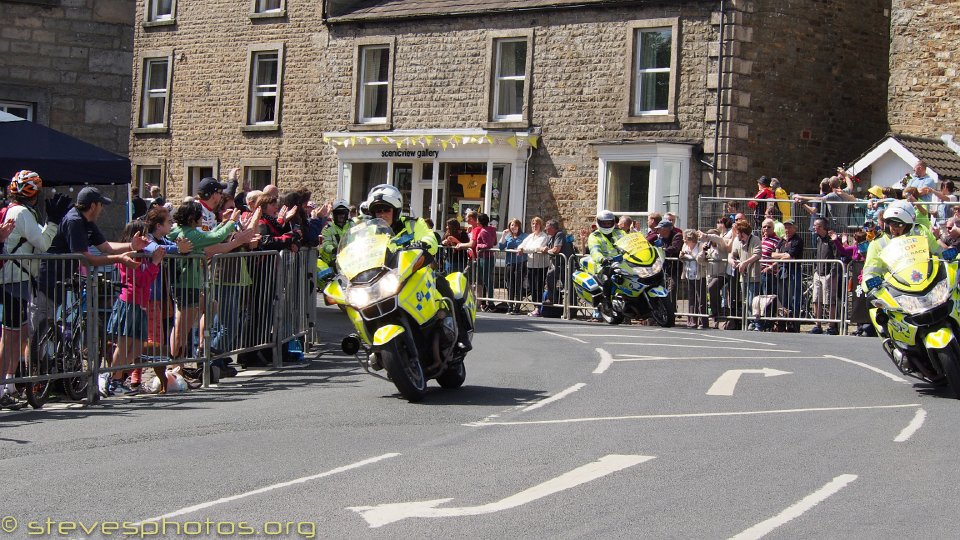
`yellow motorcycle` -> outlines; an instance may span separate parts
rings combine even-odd
[[[423,398],[428,379],[436,379],[442,388],[459,388],[465,380],[464,352],[456,347],[458,331],[454,310],[461,306],[471,327],[475,324],[476,310],[474,297],[463,274],[457,272],[439,277],[428,263],[429,255],[415,243],[406,247],[413,239],[405,235],[395,239],[392,230],[382,219],[371,219],[354,224],[341,239],[336,265],[339,275],[324,288],[325,302],[342,306],[357,331],[342,341],[344,353],[355,355],[363,368],[372,375],[390,380],[404,397],[413,403]],[[435,285],[437,279],[446,279],[455,298],[441,297]],[[374,373],[386,369],[387,377]],[[472,339],[473,327],[466,334]]]
[[[926,238],[918,236],[903,236],[892,239],[879,255],[890,270],[884,275],[882,284],[875,290],[870,315],[877,332],[883,339],[883,349],[903,374],[934,384],[948,383],[956,398],[960,398],[960,347],[957,336],[960,325],[960,291],[957,287],[958,273],[957,263],[931,256]]]

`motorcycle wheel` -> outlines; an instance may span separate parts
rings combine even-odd
[[[675,321],[675,314],[667,298],[650,298],[651,316],[658,325],[664,328],[674,327]]]
[[[423,397],[426,390],[426,380],[421,365],[409,355],[404,345],[396,339],[380,349],[380,355],[382,362],[388,373],[391,380],[401,394],[410,402],[419,402]]]
[[[960,399],[960,345],[954,340],[946,347],[942,349],[935,349],[935,353],[940,364],[945,374],[951,390],[955,398]]]
[[[466,374],[464,363],[462,361],[454,366],[450,367],[439,376],[436,379],[441,387],[447,389],[455,389],[461,387],[465,380]]]
[[[608,324],[612,325],[616,325],[620,324],[624,321],[624,317],[623,313],[617,313],[608,302],[601,302],[598,309],[602,319]]]

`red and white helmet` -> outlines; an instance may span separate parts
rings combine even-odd
[[[8,187],[8,191],[10,195],[22,198],[31,198],[39,194],[43,186],[42,180],[37,173],[29,170],[21,170],[14,175]]]

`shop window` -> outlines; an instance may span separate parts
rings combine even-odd
[[[282,68],[282,46],[272,45],[267,45],[251,50],[248,93],[248,109],[246,125],[263,128],[276,128],[279,124],[279,110],[281,94]]]
[[[33,103],[14,101],[0,101],[0,111],[22,118],[29,121],[34,121],[35,111],[35,106]]]
[[[615,213],[641,213],[648,212],[648,207],[650,183],[650,162],[613,162],[607,164],[606,187],[606,209],[610,210]]]
[[[391,109],[391,47],[387,45],[369,45],[360,47],[359,51],[357,115],[357,121],[361,124],[386,124],[389,120]]]
[[[143,63],[141,96],[139,118],[139,128],[146,130],[166,130],[169,125],[170,93],[172,54],[164,57],[145,58]]]
[[[654,121],[658,122],[675,121],[675,109],[674,105],[677,83],[677,32],[678,22],[674,19],[658,19],[631,24],[630,40],[631,44],[629,109],[628,114],[631,121]]]
[[[147,0],[145,11],[145,25],[148,26],[152,24],[154,25],[171,24],[175,22],[176,4],[176,0]]]

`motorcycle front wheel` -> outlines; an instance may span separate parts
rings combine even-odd
[[[379,353],[383,364],[396,388],[410,402],[419,402],[425,394],[427,382],[420,363],[409,354],[401,339],[396,339],[383,346]]]
[[[651,316],[660,327],[666,328],[673,327],[675,322],[675,313],[667,298],[658,297],[649,299],[651,310]]]
[[[955,398],[960,399],[960,344],[955,340],[951,340],[947,347],[940,349],[935,349],[931,352],[935,354],[939,363],[943,370],[952,392]]]
[[[466,374],[464,364],[462,361],[454,366],[450,367],[435,379],[442,388],[449,389],[455,389],[460,387],[465,381]]]

